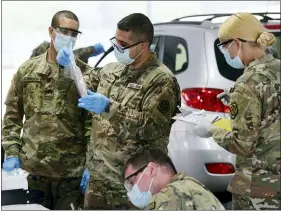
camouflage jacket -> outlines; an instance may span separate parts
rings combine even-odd
[[[213,138],[220,146],[237,155],[237,160],[236,173],[229,186],[229,191],[237,194],[248,195],[252,197],[276,197],[280,192],[280,163],[281,159],[280,152],[280,101],[281,97],[280,84],[280,60],[272,58],[272,55],[267,55],[250,63],[245,70],[243,75],[237,80],[234,86],[230,91],[230,112],[232,127],[232,133],[221,129],[212,130]]]
[[[125,189],[121,183],[121,173],[124,162],[135,150],[144,145],[157,146],[167,150],[168,138],[172,122],[172,118],[177,110],[177,105],[180,105],[180,89],[176,80],[172,73],[168,68],[158,61],[154,53],[147,62],[145,67],[139,69],[133,70],[119,63],[111,63],[90,73],[86,77],[86,81],[90,81],[89,87],[95,87],[95,91],[109,97],[111,101],[109,112],[105,112],[99,115],[94,114],[93,119],[92,139],[88,148],[87,165],[92,172],[94,178],[115,187],[118,185],[121,191]]]
[[[28,60],[22,65],[14,76],[5,102],[6,106],[6,112],[4,116],[2,134],[2,144],[5,150],[7,156],[20,156],[21,167],[33,175],[53,177],[74,177],[81,176],[85,164],[86,152],[86,146],[90,139],[91,121],[92,115],[77,106],[79,95],[75,84],[72,79],[65,77],[65,70],[58,67],[56,72],[52,71],[47,60],[47,51],[45,54]],[[81,61],[77,59],[77,64],[83,73],[91,68]],[[20,131],[23,130],[22,137]],[[22,121],[25,116],[25,122]]]
[[[224,208],[217,198],[202,184],[193,178],[189,177],[184,173],[178,173],[165,188],[160,191],[159,193],[155,194],[150,202],[145,208],[145,210],[224,210]]]
[[[86,63],[88,63],[88,59],[94,55],[95,49],[94,50],[93,46],[88,46],[90,47],[75,49],[73,52],[75,56],[81,60]],[[39,46],[34,49],[30,58],[36,57],[40,55],[45,53],[48,49],[50,47],[50,43],[46,41],[45,41],[39,45]]]

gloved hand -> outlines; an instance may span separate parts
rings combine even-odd
[[[102,44],[98,43],[99,44],[96,44],[93,46],[94,50],[94,54],[93,52],[92,56],[96,56],[100,54],[105,52],[104,48]]]
[[[19,158],[15,157],[10,157],[6,159],[3,164],[3,169],[6,171],[11,171],[15,169],[16,168],[20,168],[20,163]]]
[[[224,89],[224,92],[221,93],[217,95],[217,98],[221,100],[224,105],[229,106],[230,101],[230,97],[229,90],[228,89]]]
[[[69,49],[64,47],[64,48],[61,49],[58,53],[56,59],[58,63],[59,64],[63,66],[68,66],[66,65],[70,64],[70,53]]]
[[[212,136],[211,132],[209,131],[213,128],[215,128],[215,126],[211,124],[208,120],[204,119],[202,119],[194,128],[194,132],[199,136],[204,138],[208,138]]]
[[[89,90],[87,90],[88,95],[81,98],[79,98],[78,102],[79,102],[78,106],[92,112],[99,114],[103,112],[108,105],[110,101],[107,97],[99,93],[95,93]]]
[[[86,168],[83,173],[82,179],[80,184],[81,190],[82,188],[82,193],[84,194],[88,185],[90,177],[90,175],[88,169]]]

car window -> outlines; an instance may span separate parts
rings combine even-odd
[[[160,40],[160,36],[155,36],[153,39],[152,43],[150,47],[150,49],[151,51],[156,53],[157,57],[159,57],[159,53],[160,49],[159,46]]]
[[[188,50],[186,41],[182,38],[174,36],[165,36],[164,55],[163,59],[163,63],[175,74],[176,74],[183,71],[187,69],[188,65]]]

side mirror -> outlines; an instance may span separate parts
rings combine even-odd
[[[181,54],[182,53],[182,49],[181,48],[177,48],[176,50],[176,54]]]

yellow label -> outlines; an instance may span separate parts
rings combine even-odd
[[[224,118],[220,119],[212,124],[216,126],[216,127],[224,129],[228,131],[231,131],[231,123],[229,119],[225,119]]]

